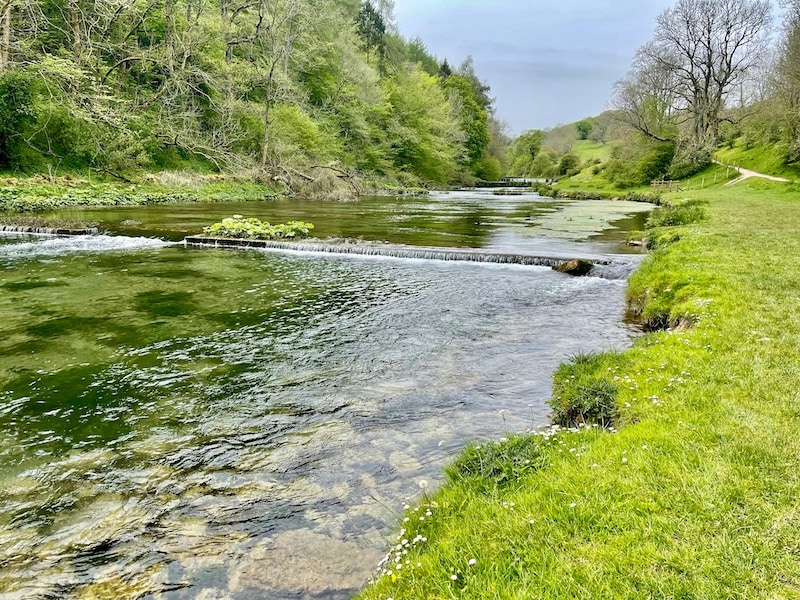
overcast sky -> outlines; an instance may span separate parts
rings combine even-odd
[[[441,59],[446,58],[456,67],[468,54],[473,57],[478,75],[491,86],[499,118],[506,122],[515,134],[534,128],[544,128],[598,114],[607,108],[613,83],[626,74],[635,50],[651,37],[657,15],[674,4],[671,0],[395,0],[395,12],[400,32],[407,38],[420,37],[431,52]]]

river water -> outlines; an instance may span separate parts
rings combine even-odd
[[[355,203],[271,202],[243,205],[201,205],[63,212],[55,217],[96,219],[107,234],[73,238],[0,237],[0,598],[348,598],[365,583],[389,545],[404,500],[419,493],[419,480],[441,481],[440,470],[469,439],[485,439],[547,423],[551,375],[558,363],[579,352],[626,346],[637,332],[623,321],[624,279],[570,278],[546,268],[398,259],[187,248],[173,241],[233,212],[280,222],[294,217],[315,222],[317,234],[415,245],[461,247],[608,258],[629,270],[637,258],[621,254],[625,228],[642,226],[642,204],[554,202],[533,196],[501,197],[471,192],[434,195],[423,199],[371,199]]]

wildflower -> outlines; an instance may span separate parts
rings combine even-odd
[[[622,463],[625,464],[628,462],[628,459],[625,457],[622,458]]]
[[[468,565],[471,566],[475,565],[477,563],[477,559],[473,558],[468,561]]]
[[[456,581],[458,578],[459,577],[455,574],[452,574],[450,577],[451,580]]]
[[[568,506],[571,508],[575,508],[577,505],[576,503],[572,503]]]

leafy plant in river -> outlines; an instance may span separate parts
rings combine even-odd
[[[272,225],[266,221],[262,221],[256,218],[246,218],[241,215],[234,215],[210,226],[204,228],[202,232],[212,237],[219,237],[249,239],[301,239],[306,238],[314,227],[313,224],[300,221],[290,221],[284,224]]]

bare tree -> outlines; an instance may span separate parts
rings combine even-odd
[[[258,7],[258,20],[252,46],[254,63],[260,76],[259,86],[265,91],[263,114],[264,134],[262,146],[261,164],[264,168],[269,164],[270,144],[271,111],[274,105],[286,92],[286,86],[281,84],[287,80],[289,60],[294,46],[302,30],[303,22],[301,11],[301,2],[297,0],[260,0]]]
[[[646,136],[658,141],[669,141],[675,137],[679,98],[678,89],[680,82],[678,73],[661,62],[652,59],[649,44],[637,51],[632,68],[627,77],[615,84],[613,103],[625,123]]]
[[[616,85],[615,103],[635,129],[656,140],[665,140],[665,128],[668,124],[681,125],[682,121],[691,124],[689,137],[697,147],[715,146],[726,106],[732,96],[747,88],[749,79],[757,75],[756,70],[767,51],[771,18],[771,9],[769,0],[678,0],[675,6],[663,12],[657,19],[657,29],[652,40],[638,51],[631,71],[626,79]]]
[[[657,21],[657,29],[653,41],[642,49],[643,55],[655,65],[675,74],[678,84],[675,89],[680,102],[679,107],[689,112],[692,119],[692,139],[699,145],[712,145],[716,143],[723,112],[729,93],[745,80],[759,63],[767,47],[771,13],[769,0],[678,0],[677,4],[660,15]]]

